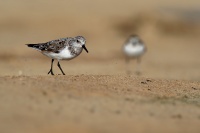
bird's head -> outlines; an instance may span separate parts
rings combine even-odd
[[[74,38],[74,46],[78,47],[82,48],[81,47],[88,53],[88,51],[86,47],[85,48],[86,40],[83,36],[78,36]]]

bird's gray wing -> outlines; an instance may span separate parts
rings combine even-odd
[[[43,45],[43,51],[54,52],[54,53],[58,53],[68,45],[69,38],[60,38],[62,39],[53,40],[49,42],[47,42],[47,43]]]
[[[47,52],[51,52],[58,53],[67,46],[70,44],[68,44],[71,39],[72,41],[72,38],[61,38],[59,39],[50,41],[45,43],[31,44],[27,44],[28,46],[44,52],[46,51]]]

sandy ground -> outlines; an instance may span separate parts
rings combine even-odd
[[[200,13],[199,9],[200,1],[194,0],[187,2],[167,0],[160,1],[156,0],[152,0],[147,2],[127,0],[127,1],[115,0],[98,0],[94,1],[90,0],[58,1],[41,1],[37,0],[27,2],[23,0],[8,0],[0,2],[0,119],[0,133],[52,133],[56,132],[61,133],[69,132],[86,133],[113,133],[122,132],[159,133],[161,132],[200,133],[200,72],[199,74],[200,63],[199,59],[200,55],[199,48],[200,36]],[[60,61],[66,76],[62,76],[55,62],[54,71],[57,75],[55,76],[46,75],[50,68],[50,59],[38,52],[25,46],[24,44],[44,42],[63,37],[73,36],[82,35],[87,39],[86,45],[89,53],[83,52],[80,56],[73,60],[69,61]],[[133,73],[126,75],[126,66],[121,48],[128,36],[133,33],[140,35],[148,49],[147,53],[143,56],[141,66],[142,75],[138,76],[134,72],[136,69],[136,64],[134,60],[131,62],[130,67]]]
[[[2,77],[0,81],[2,87],[7,89],[0,89],[0,95],[1,99],[0,103],[1,111],[1,124],[0,128],[2,133],[11,132],[42,132],[40,133],[49,132],[79,132],[83,133],[88,132],[90,133],[95,132],[109,133],[110,132],[148,132],[152,133],[159,132],[188,132],[199,133],[200,113],[199,109],[200,105],[200,82],[194,82],[171,80],[156,80],[148,78],[136,78],[133,76],[113,76],[107,75],[103,76],[93,75],[75,75],[73,76],[10,76]]]

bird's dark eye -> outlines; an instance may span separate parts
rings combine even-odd
[[[77,43],[80,43],[79,39],[78,41],[77,39]]]

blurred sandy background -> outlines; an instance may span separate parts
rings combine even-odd
[[[199,29],[200,11],[198,10],[200,2],[197,0],[192,0],[188,2],[164,0],[163,1],[153,0],[145,2],[128,0],[124,1],[119,0],[115,1],[99,0],[95,1],[89,0],[59,1],[31,1],[19,0],[15,1],[9,0],[1,1],[0,8],[1,12],[0,23],[0,57],[1,61],[0,66],[0,75],[18,75],[19,73],[25,75],[46,75],[50,66],[50,60],[35,50],[28,48],[23,44],[44,42],[63,37],[82,35],[86,37],[89,54],[84,53],[78,58],[69,62],[65,61],[61,62],[66,74],[72,75],[73,74],[125,74],[123,56],[121,52],[121,46],[130,34],[134,33],[139,34],[148,47],[148,53],[143,57],[142,64],[143,76],[159,78],[185,79],[192,80],[199,80],[200,76],[199,69],[200,65],[199,56]],[[132,68],[134,69],[135,65],[133,61]],[[56,73],[60,72],[56,67]]]
[[[199,133],[200,117],[199,106],[200,108],[200,72],[200,51],[200,0],[194,0],[187,1],[177,0],[151,0],[147,1],[137,0],[75,0],[71,1],[63,0],[43,0],[0,0],[0,133],[34,133],[39,132],[43,133],[66,132],[66,131],[75,132],[105,133],[130,132],[154,133],[159,132],[194,132]],[[78,58],[70,61],[61,61],[61,65],[67,76],[47,76],[50,66],[50,59],[38,52],[25,46],[28,43],[36,43],[45,42],[64,37],[73,37],[79,35],[83,35],[87,40],[86,44],[89,54],[84,51]],[[125,64],[121,48],[128,36],[133,33],[138,34],[146,44],[148,50],[142,59],[141,68],[142,74],[139,78],[134,73],[130,76],[126,75]],[[61,73],[55,62],[54,71],[57,75]],[[136,63],[132,61],[132,69],[134,70]]]

